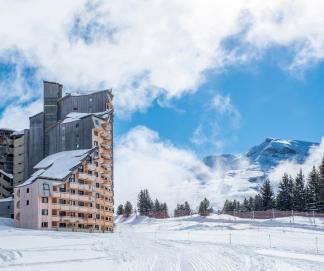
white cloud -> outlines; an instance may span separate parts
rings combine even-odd
[[[146,188],[150,191],[152,198],[156,197],[163,201],[167,202],[170,208],[171,212],[178,202],[179,203],[188,200],[194,209],[204,197],[208,197],[215,206],[221,206],[223,198],[220,194],[220,190],[222,187],[222,179],[223,175],[221,168],[213,172],[207,167],[202,162],[195,154],[188,150],[176,148],[175,146],[160,138],[157,133],[143,126],[138,126],[131,130],[121,138],[117,140],[117,144],[115,150],[115,195],[117,204],[130,200],[135,204],[137,199],[137,195],[140,190]]]
[[[323,59],[324,55],[324,15],[324,2],[316,0],[287,0],[267,2],[255,0],[234,1],[236,0],[218,1],[208,0],[196,1],[192,0],[152,1],[119,0],[103,1],[69,1],[59,0],[54,2],[38,0],[20,1],[0,1],[0,58],[12,62],[23,59],[23,63],[38,68],[37,78],[60,81],[70,88],[88,88],[93,89],[107,87],[115,89],[117,113],[121,114],[138,110],[144,110],[161,95],[167,99],[179,97],[184,93],[195,91],[205,80],[204,71],[209,70],[221,71],[225,66],[248,61],[269,47],[278,45],[290,48],[296,55],[289,68],[295,69]],[[224,41],[237,37],[239,43],[230,50],[224,47]],[[24,96],[35,96],[34,90],[28,90]],[[15,97],[19,100],[21,91],[17,90]],[[12,56],[12,51],[18,52],[17,56]]]
[[[241,117],[239,112],[237,108],[232,104],[230,96],[223,96],[219,94],[216,94],[213,98],[211,104],[211,105],[214,109],[222,114],[228,114],[232,122],[233,126],[237,128],[239,126],[240,118]]]
[[[29,121],[29,117],[41,111],[42,109],[43,103],[40,99],[36,101],[31,103],[25,106],[21,106],[20,104],[13,104],[7,107],[4,111],[1,116],[0,123],[0,128],[9,128],[15,130],[22,130],[26,128],[26,123],[30,122]]]
[[[271,171],[269,175],[269,179],[274,182],[279,182],[281,179],[284,173],[286,173],[294,178],[300,170],[301,168],[306,177],[311,170],[313,166],[314,166],[318,167],[320,164],[324,156],[324,138],[322,138],[320,145],[314,147],[310,150],[309,155],[303,164],[300,164],[295,161],[285,161],[281,163],[275,168]]]

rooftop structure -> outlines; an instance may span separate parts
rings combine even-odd
[[[90,122],[83,122],[84,126],[82,130],[71,126],[68,127],[68,132],[63,131],[56,126],[62,122],[67,123],[74,119],[73,114],[78,118],[83,115],[88,115],[89,113],[104,112],[108,111],[112,114],[112,90],[102,90],[94,92],[84,92],[76,94],[68,94],[63,97],[63,86],[55,82],[44,81],[44,111],[30,117],[30,128],[28,138],[29,145],[26,148],[28,156],[28,168],[24,177],[29,177],[33,172],[34,166],[46,156],[59,151],[70,150],[84,148],[84,149],[91,148],[91,144],[90,137],[93,126]],[[69,142],[65,139],[73,137],[74,140]],[[52,142],[56,142],[55,147],[51,146]],[[83,142],[80,145],[77,141]],[[79,115],[74,113],[81,113]]]
[[[15,225],[22,228],[67,230],[82,231],[113,231],[113,195],[112,140],[112,123],[106,120],[92,130],[91,136],[93,148],[59,152],[48,156],[35,165],[33,175],[20,185],[15,188]]]

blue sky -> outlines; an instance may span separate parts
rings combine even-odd
[[[288,62],[287,49],[269,50],[261,59],[242,66],[229,67],[224,72],[215,74],[208,74],[206,81],[195,94],[185,96],[174,100],[168,105],[160,106],[157,101],[144,113],[135,113],[128,119],[116,119],[116,135],[122,134],[135,125],[143,125],[159,132],[160,136],[169,140],[180,147],[193,149],[201,156],[218,153],[238,153],[247,151],[251,146],[261,143],[267,137],[276,137],[286,139],[296,139],[319,142],[324,134],[324,108],[323,104],[324,98],[324,63],[320,63],[301,73],[289,73],[280,63]],[[233,127],[230,116],[208,109],[208,105],[216,92],[224,96],[230,96],[232,105],[237,109],[240,115],[239,123]],[[204,127],[203,131],[211,141],[200,145],[194,144],[191,139],[195,130],[201,123]],[[209,128],[214,122],[220,125],[218,134],[213,136]],[[212,141],[222,140],[224,146],[218,147],[213,145]]]
[[[277,137],[287,139],[298,139],[319,142],[324,134],[323,122],[324,24],[324,3],[314,0],[288,0],[265,3],[257,0],[243,1],[228,0],[224,1],[205,0],[201,2],[180,0],[163,2],[155,0],[142,2],[112,0],[108,2],[99,0],[94,4],[88,0],[48,2],[37,0],[23,2],[14,0],[0,5],[0,126],[18,129],[27,127],[29,116],[41,110],[42,80],[58,81],[68,90],[114,88],[116,113],[115,134],[117,140],[137,126],[143,126],[158,134],[161,140],[182,149],[192,150],[201,158],[208,154],[245,152],[254,145],[260,143],[267,137]]]

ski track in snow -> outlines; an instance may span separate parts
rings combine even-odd
[[[295,224],[289,223],[289,218],[270,221],[256,221],[240,219],[235,220],[230,216],[214,216],[204,219],[197,216],[175,219],[158,220],[133,217],[127,220],[121,219],[117,225],[115,233],[97,234],[39,231],[12,228],[8,222],[0,219],[0,270],[31,271],[48,270],[82,270],[153,271],[215,271],[262,271],[266,270],[295,271],[324,271],[324,229],[321,220],[316,221],[317,226],[311,225],[307,218],[295,218]],[[316,239],[318,247],[318,254],[316,250]]]

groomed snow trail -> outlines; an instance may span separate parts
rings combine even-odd
[[[48,271],[55,270],[96,270],[169,271],[173,270],[196,271],[213,270],[222,271],[258,271],[271,270],[298,271],[324,271],[324,235],[322,221],[316,221],[317,225],[310,225],[307,219],[299,218],[293,226],[287,219],[271,221],[234,220],[233,218],[224,216],[215,216],[204,219],[196,216],[177,219],[157,220],[140,217],[132,217],[127,220],[119,218],[115,233],[97,234],[39,231],[16,229],[0,220],[0,270],[44,270]]]

